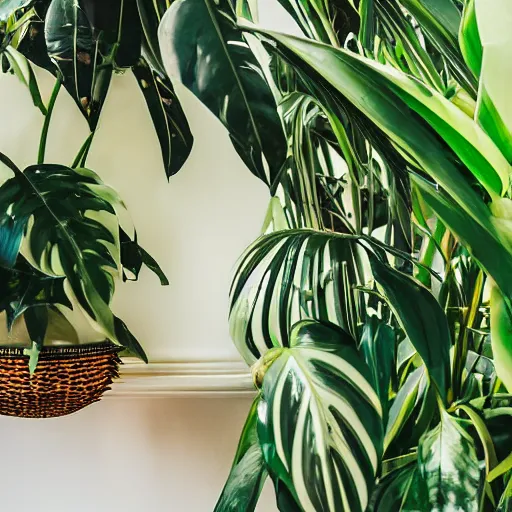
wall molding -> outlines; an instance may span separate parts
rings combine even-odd
[[[250,371],[246,364],[240,361],[222,361],[149,363],[145,364],[138,361],[126,360],[120,369],[120,378],[113,383],[112,389],[105,394],[105,398],[109,397],[132,398],[157,397],[233,397],[254,396],[255,391]]]

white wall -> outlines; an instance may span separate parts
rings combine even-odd
[[[245,169],[218,122],[189,95],[182,95],[196,141],[193,153],[183,170],[167,184],[161,164],[158,144],[140,92],[130,74],[115,76],[88,164],[122,194],[138,228],[140,242],[160,262],[172,285],[162,289],[153,275],[143,271],[140,282],[121,286],[114,306],[146,348],[152,361],[232,360],[239,358],[229,339],[227,321],[227,297],[232,267],[243,248],[258,235],[269,195],[265,187]],[[133,512],[147,511],[210,512],[213,507],[229,468],[251,399],[159,399],[133,400],[109,398],[70,417],[47,420],[26,420],[0,417],[0,434],[3,440],[0,461],[0,509],[10,512]],[[3,119],[0,131],[0,149],[22,167],[35,162],[42,119],[22,85],[13,77],[0,75],[0,109]],[[86,124],[64,91],[59,97],[50,131],[47,161],[70,163],[87,134]],[[45,98],[49,96],[53,80],[44,73],[38,73]],[[274,511],[272,493],[268,494],[259,510]]]

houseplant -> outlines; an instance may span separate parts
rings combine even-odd
[[[503,83],[510,72],[512,8],[507,3],[482,0],[383,0],[322,3],[306,0],[279,0],[301,28],[302,38],[259,28],[256,3],[244,1],[175,0],[162,19],[158,35],[166,70],[185,84],[224,123],[248,168],[268,184],[271,196],[263,234],[240,258],[231,290],[230,332],[240,353],[251,367],[258,393],[245,424],[229,478],[217,504],[216,511],[253,511],[266,478],[272,478],[280,511],[512,510],[511,450],[512,318],[510,280],[512,269],[510,178],[512,120]]]
[[[13,348],[10,338],[0,350],[0,413],[24,416],[54,416],[72,412],[99,398],[117,374],[118,354],[120,349],[147,361],[144,351],[123,321],[114,315],[110,307],[116,280],[136,280],[143,263],[155,272],[163,285],[168,283],[157,263],[137,242],[137,236],[118,194],[85,164],[98,127],[98,123],[113,72],[132,71],[143,93],[161,145],[164,166],[167,176],[175,174],[191,151],[192,137],[186,119],[168,78],[162,70],[156,38],[156,28],[163,8],[144,0],[104,2],[61,0],[15,0],[0,3],[0,55],[3,71],[15,73],[27,86],[34,104],[44,116],[37,161],[22,171],[5,153],[0,153],[1,170],[10,172],[0,185],[0,312],[5,314],[8,329],[17,323],[25,324],[32,346]],[[60,91],[66,89],[89,124],[90,133],[72,163],[46,162],[45,152],[54,106]],[[72,309],[79,309],[93,326],[102,342],[81,346],[66,313]],[[41,97],[32,63],[55,75],[55,85],[47,104]]]

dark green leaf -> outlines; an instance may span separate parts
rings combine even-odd
[[[396,337],[392,328],[374,315],[364,324],[359,348],[363,354],[366,362],[371,371],[373,387],[377,390],[383,409],[383,421],[387,422],[387,414],[389,406],[389,398],[391,378],[395,363],[396,343]]]
[[[163,17],[159,30],[159,39],[162,58],[169,75],[177,78],[201,100],[219,119],[228,130],[233,144],[244,162],[253,173],[274,189],[282,166],[286,157],[286,143],[274,98],[258,62],[248,45],[245,37],[236,25],[234,12],[228,0],[176,0]]]
[[[186,117],[175,93],[171,82],[166,76],[150,68],[147,61],[142,57],[132,69],[141,90],[144,95],[161,147],[165,171],[168,177],[176,173],[182,166],[191,152],[193,139]]]
[[[242,432],[230,474],[217,504],[214,512],[253,512],[255,508],[267,475],[262,452],[259,443],[257,432],[257,412],[260,399],[258,395],[253,403]]]
[[[397,271],[375,257],[371,257],[370,260],[375,280],[382,289],[392,310],[412,343],[424,361],[430,377],[435,384],[440,395],[444,401],[451,401],[450,353],[451,343],[449,327],[446,316],[441,307],[429,290],[413,278]]]

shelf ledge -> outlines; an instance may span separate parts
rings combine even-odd
[[[254,396],[255,391],[250,372],[246,364],[240,361],[198,362],[192,362],[144,363],[125,360],[120,372],[120,378],[115,381],[111,390],[106,393],[105,397],[141,398],[148,397],[234,397]]]

